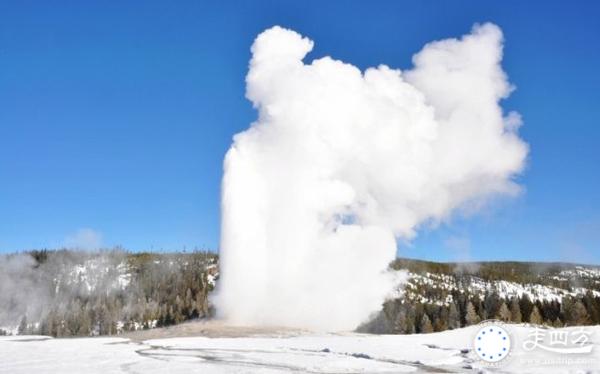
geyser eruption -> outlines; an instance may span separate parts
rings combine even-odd
[[[481,202],[495,194],[515,194],[519,189],[512,178],[523,169],[528,147],[516,134],[521,118],[515,113],[504,114],[498,102],[512,91],[501,65],[503,37],[499,27],[486,23],[462,38],[431,42],[413,57],[414,68],[403,72],[383,65],[362,72],[353,65],[326,57],[304,64],[303,59],[313,46],[313,42],[290,30],[275,26],[259,35],[252,46],[252,57],[247,78],[247,96],[258,110],[258,119],[249,129],[236,135],[225,159],[222,192],[221,282],[215,302],[219,314],[233,323],[293,326],[329,330],[352,330],[378,309],[393,286],[393,279],[386,270],[396,253],[396,239],[410,240],[421,223],[441,221],[466,202]]]

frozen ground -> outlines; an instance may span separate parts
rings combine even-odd
[[[522,346],[534,329],[523,325],[507,327],[513,342],[512,353],[496,368],[490,368],[476,358],[472,341],[480,327],[472,327],[439,333],[416,335],[314,334],[296,331],[217,327],[198,323],[196,327],[185,330],[170,330],[165,336],[179,332],[185,335],[195,330],[208,336],[155,338],[139,335],[128,337],[54,339],[37,336],[0,337],[0,373],[7,373],[205,373],[386,373],[417,372],[477,372],[482,369],[499,372],[534,372],[538,373],[561,372],[600,372],[600,326],[585,328],[592,349],[591,353],[568,354],[547,352],[538,347],[527,353]],[[557,330],[567,337],[577,332],[576,328]],[[552,330],[542,330],[547,340]],[[223,337],[217,337],[219,331],[223,331]],[[550,346],[561,348],[556,342]]]

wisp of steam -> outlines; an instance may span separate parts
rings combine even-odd
[[[493,195],[519,193],[514,177],[522,171],[529,148],[516,133],[521,122],[518,113],[504,113],[498,102],[513,90],[501,66],[503,42],[502,30],[492,24],[477,25],[463,38],[431,42],[413,57],[414,68],[403,71],[383,65],[362,71],[350,64],[328,57],[303,62],[314,42],[292,31],[277,26],[263,32],[254,41],[247,80],[247,97],[258,111],[258,118],[247,130],[236,135],[225,158],[222,188],[221,280],[215,302],[219,315],[232,323],[289,326],[326,330],[347,330],[355,328],[379,308],[394,285],[394,279],[386,269],[397,253],[396,240],[411,240],[421,224],[442,221],[465,203],[477,206]]]

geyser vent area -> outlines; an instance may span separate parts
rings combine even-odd
[[[460,38],[431,42],[413,57],[414,68],[402,71],[383,65],[362,72],[353,65],[325,56],[306,64],[302,59],[313,49],[313,42],[290,30],[275,26],[259,35],[252,46],[246,95],[258,111],[258,119],[244,132],[237,134],[225,158],[222,191],[221,281],[215,301],[219,315],[232,323],[251,325],[276,325],[334,331],[354,329],[376,311],[397,282],[387,268],[396,255],[396,239],[411,240],[420,224],[443,221],[460,206],[481,206],[490,196],[520,192],[514,178],[522,169],[529,149],[517,134],[521,116],[513,112],[505,114],[499,104],[513,89],[501,67],[503,40],[502,31],[494,24],[475,25],[471,33]]]

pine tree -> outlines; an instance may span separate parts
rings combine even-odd
[[[522,316],[519,303],[517,298],[513,297],[511,300],[510,308],[511,316],[511,321],[517,323],[521,323],[522,321]]]
[[[483,301],[477,297],[474,304],[476,312],[479,317],[479,321],[485,320],[487,318]]]
[[[486,294],[484,301],[484,309],[485,307],[484,317],[485,319],[494,318],[498,313],[500,306],[500,299],[498,294],[495,290],[491,293]]]
[[[433,328],[430,319],[426,313],[424,313],[422,319],[421,318],[420,331],[422,333],[431,333],[433,332]]]
[[[80,326],[80,330],[78,331],[78,335],[81,335],[88,336],[91,334],[92,326],[92,322],[90,317],[89,310],[85,309],[81,311]]]
[[[480,322],[480,318],[478,314],[476,313],[475,308],[471,302],[470,300],[467,304],[465,319],[467,326],[476,324]]]
[[[23,335],[27,333],[27,317],[25,314],[22,318],[20,323],[18,327],[18,335]]]
[[[537,306],[533,306],[533,309],[529,318],[529,322],[532,324],[541,325],[543,321],[542,318],[542,317]]]
[[[584,325],[589,323],[589,318],[588,313],[584,305],[581,301],[577,301],[573,306],[571,313],[570,319],[574,325]]]
[[[553,322],[552,325],[553,327],[558,328],[563,327],[563,324],[560,318],[556,318]]]
[[[589,289],[584,296],[582,301],[587,311],[588,319],[588,323],[596,324],[600,319],[600,310],[596,306],[593,294]]]
[[[412,334],[416,333],[416,314],[415,309],[412,305],[408,304],[406,307],[406,333],[408,334]]]
[[[204,293],[199,291],[196,295],[195,306],[197,313],[199,317],[206,317],[208,313],[208,299]]]
[[[519,302],[521,312],[523,320],[523,322],[530,322],[529,317],[531,314],[533,310],[533,304],[527,294],[523,294]]]
[[[449,310],[446,306],[442,306],[435,309],[432,314],[434,331],[444,331],[448,329]]]
[[[184,304],[185,312],[186,317],[191,318],[194,314],[194,301],[192,296],[192,292],[190,288],[187,288]]]
[[[455,329],[460,328],[460,316],[458,310],[456,306],[456,303],[452,302],[450,305],[448,315],[448,327],[451,329]]]
[[[498,311],[496,315],[496,318],[500,320],[505,322],[509,322],[511,319],[511,313],[507,306],[505,302],[502,302]]]
[[[406,312],[402,306],[396,316],[396,318],[394,324],[394,332],[398,334],[404,334],[408,332],[408,329]]]

